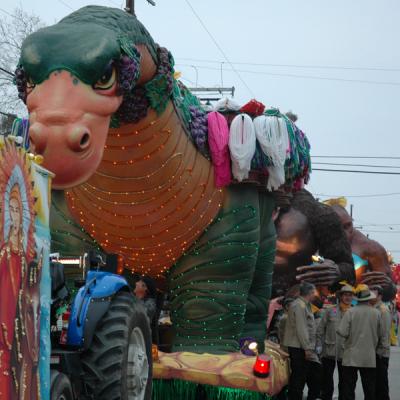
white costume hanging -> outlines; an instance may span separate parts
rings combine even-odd
[[[233,120],[230,128],[229,147],[231,156],[233,176],[240,182],[244,179],[247,179],[251,166],[251,161],[254,155],[256,147],[256,138],[252,119],[246,114],[238,114]]]
[[[280,117],[263,115],[254,119],[255,134],[260,144],[262,150],[272,163],[274,165],[267,167],[269,177],[267,187],[268,190],[278,189],[282,185],[285,183],[285,161],[289,154],[289,136],[285,119]]]

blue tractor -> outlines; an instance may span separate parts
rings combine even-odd
[[[68,312],[63,315],[68,317],[64,323],[64,331],[55,329],[57,322],[55,317],[57,308],[68,300],[68,296],[63,265],[58,262],[51,262],[52,290],[52,317],[51,400],[150,400],[152,385],[152,349],[150,325],[144,308],[134,296],[126,279],[115,273],[111,272],[99,254],[90,254],[89,269],[84,280],[78,283],[79,289]],[[59,341],[64,332],[66,336],[61,340],[64,344]]]

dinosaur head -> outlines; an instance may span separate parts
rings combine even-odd
[[[61,189],[72,187],[83,183],[94,173],[101,162],[109,128],[128,96],[133,109],[132,98],[133,91],[152,78],[156,69],[156,46],[147,31],[135,17],[117,9],[94,6],[89,6],[76,11],[55,25],[42,29],[31,35],[24,41],[19,64],[16,73],[16,80],[20,97],[26,102],[30,116],[30,140],[32,151],[44,156],[44,166],[55,174],[54,187]]]

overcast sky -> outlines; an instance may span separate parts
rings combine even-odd
[[[368,156],[400,156],[398,128],[400,124],[399,102],[400,80],[400,53],[398,49],[400,5],[399,0],[335,0],[279,0],[189,0],[192,6],[228,58],[239,72],[241,78],[234,72],[224,70],[222,78],[224,86],[235,86],[235,100],[243,103],[254,97],[268,105],[277,107],[284,111],[291,110],[299,115],[298,125],[306,132],[311,142],[313,156],[329,155]],[[187,0],[156,0],[157,6],[152,8],[145,0],[135,0],[137,15],[158,43],[168,48],[175,57],[176,69],[182,72],[184,81],[187,85],[215,86],[221,85],[221,61],[225,70],[231,68],[189,6]],[[354,207],[355,223],[386,247],[400,261],[400,234],[399,195],[381,197],[348,197]],[[338,173],[314,171],[308,188],[315,194],[349,195],[353,196],[400,193],[400,175],[379,175]],[[33,12],[42,18],[46,24],[52,24],[71,12],[85,5],[92,4],[120,7],[126,2],[115,0],[89,2],[78,0],[22,0],[18,3],[28,12]],[[389,165],[399,168],[377,168],[381,170],[400,173],[400,160],[335,160],[314,158],[314,168],[336,168],[332,166],[315,164],[319,162]],[[11,13],[15,0],[2,0],[0,8]],[[274,66],[254,64],[280,64]]]

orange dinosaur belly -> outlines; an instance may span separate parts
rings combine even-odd
[[[138,123],[124,126],[118,129],[110,129],[102,161],[97,171],[86,183],[67,191],[67,199],[70,210],[75,218],[107,252],[123,255],[126,264],[136,272],[158,276],[173,264],[191,245],[214,219],[220,209],[223,198],[223,191],[215,187],[212,164],[198,152],[187,136],[171,102],[160,118],[151,110],[146,118]]]

